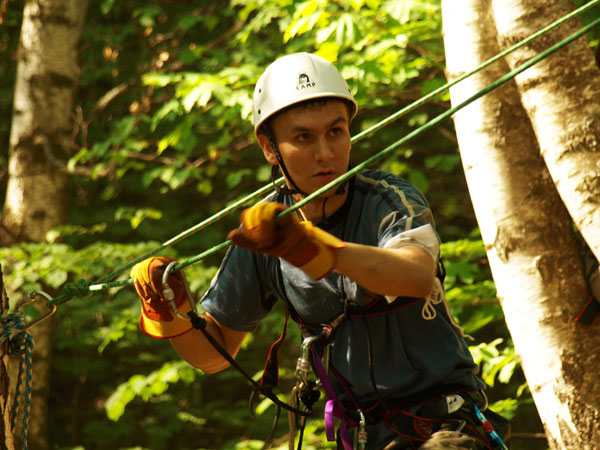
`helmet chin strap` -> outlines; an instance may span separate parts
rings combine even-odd
[[[285,176],[286,180],[290,183],[293,189],[289,189],[288,187],[280,187],[274,182],[275,178],[276,168],[278,166],[273,166],[271,177],[276,191],[281,194],[290,194],[288,195],[298,194],[306,198],[309,194],[306,193],[299,188],[289,173],[276,144],[269,126],[265,126],[265,133],[273,150],[282,171]]]

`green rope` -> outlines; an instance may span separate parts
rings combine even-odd
[[[349,179],[369,165],[379,161],[389,155],[400,147],[449,117],[461,109],[512,79],[519,74],[580,37],[600,24],[600,17],[571,35],[552,46],[511,71],[486,87],[462,102],[458,105],[449,109],[378,153],[357,165],[341,176],[306,197],[277,216],[280,219],[292,213],[317,197]],[[179,270],[202,260],[231,245],[230,239],[210,249],[183,262],[174,266],[172,270]],[[133,284],[133,279],[90,286],[90,290],[96,290]]]
[[[575,33],[546,50],[482,90],[456,107],[452,108],[438,116],[392,145],[352,169],[345,174],[307,197],[289,209],[279,215],[280,218],[294,211],[328,190],[345,181],[367,166],[384,158],[401,146],[439,123],[463,107],[474,101],[538,62],[581,36],[598,24],[597,19]],[[131,268],[136,264],[183,240],[234,211],[253,202],[256,198],[270,191],[272,186],[267,185],[238,201],[216,214],[165,242],[156,248],[132,260],[97,280],[94,284],[80,280],[76,283],[66,283],[64,293],[51,300],[50,304],[62,304],[72,297],[89,295],[90,291],[96,291],[114,287],[119,287],[133,284],[133,280],[109,281],[122,272]],[[593,0],[568,14],[486,61],[471,71],[444,85],[350,139],[353,143],[372,135],[380,129],[424,104],[440,93],[447,90],[461,81],[484,69],[501,58],[523,46],[560,25],[571,18],[598,4],[600,0]],[[231,241],[226,241],[174,267],[175,271],[195,263],[231,245]],[[278,185],[284,181],[283,177],[275,181]]]
[[[89,290],[87,281],[85,279],[81,279],[75,282],[66,283],[63,289],[64,295],[71,297],[78,297],[82,298],[90,295],[90,290]]]
[[[516,76],[580,37],[592,29],[600,24],[600,16],[598,18],[569,36],[514,69],[456,106],[451,108],[433,119],[421,127],[410,133],[400,140],[359,164],[335,180],[329,183],[278,215],[277,218],[282,218],[303,206],[310,201],[353,176],[365,167],[382,159],[387,156],[395,150],[452,115],[476,100],[512,79]],[[173,269],[177,269],[176,265]]]
[[[543,28],[526,38],[484,62],[471,71],[462,75],[456,79],[438,88],[404,108],[378,123],[353,137],[353,143],[373,134],[380,129],[396,120],[400,117],[410,112],[426,103],[437,95],[446,91],[458,83],[471,76],[479,72],[497,61],[557,27],[577,15],[581,14],[588,9],[598,4],[600,0],[593,0]]]

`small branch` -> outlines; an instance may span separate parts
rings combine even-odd
[[[97,102],[92,111],[99,111],[105,109],[108,105],[111,102],[117,97],[125,92],[130,86],[130,84],[125,82],[116,86],[105,93]]]
[[[130,159],[135,159],[148,162],[158,163],[167,166],[173,165],[176,162],[173,158],[162,156],[153,155],[141,153],[129,152],[125,152],[125,156]],[[195,168],[199,167],[203,164],[208,161],[208,158],[202,157],[192,162],[186,161],[184,162],[184,166],[190,168]]]
[[[171,158],[167,157],[141,153],[129,152],[125,152],[124,156],[130,159],[135,159],[147,162],[158,162],[165,165],[170,165],[175,161]]]
[[[207,49],[211,49],[218,46],[242,29],[244,25],[244,22],[238,21],[226,32],[210,42],[204,47]]]
[[[428,54],[427,50],[426,50],[422,47],[410,42],[408,42],[407,45],[407,47],[412,49],[422,57],[426,57]]]
[[[72,171],[68,170],[66,162],[55,155],[49,142],[46,136],[39,134],[34,137],[34,144],[42,147],[45,156],[48,161],[60,171],[67,174],[73,174],[78,176],[87,177],[92,174],[92,169],[80,166],[76,166]],[[109,176],[115,172],[116,168],[116,164],[112,161],[111,164],[103,170],[95,173],[95,177],[103,178]]]
[[[443,136],[452,142],[458,145],[458,142],[456,136],[450,131],[444,127],[438,125],[437,129],[442,136]]]
[[[547,439],[545,433],[533,432],[511,432],[511,437],[514,438],[524,438]]]

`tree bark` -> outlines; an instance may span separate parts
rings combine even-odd
[[[65,221],[68,205],[66,161],[73,150],[73,107],[79,71],[77,64],[77,48],[82,31],[88,4],[88,0],[27,0],[25,4],[19,45],[9,152],[7,191],[0,228],[0,240],[4,246],[23,241],[44,242],[47,231]],[[30,450],[45,450],[49,448],[46,432],[50,365],[52,320],[46,320],[31,329],[35,342],[33,358],[34,371],[28,439]]]
[[[48,230],[63,222],[67,209],[66,194],[67,174],[64,169],[65,161],[73,149],[72,137],[73,127],[72,114],[75,90],[78,78],[77,47],[83,27],[87,4],[86,0],[29,0],[25,2],[19,49],[10,140],[7,188],[2,220],[3,230],[2,240],[5,245],[21,241],[43,241]]]
[[[599,346],[595,331],[578,325],[573,319],[589,295],[571,221],[540,154],[536,136],[523,106],[515,82],[509,82],[458,112],[454,118],[467,183],[508,327],[552,449],[599,449],[600,433],[597,426],[600,408],[600,388],[593,375],[600,370]],[[442,0],[442,9],[448,79],[453,79],[471,70],[499,52],[489,0]],[[452,104],[458,104],[506,73],[509,68],[501,61],[451,88]]]
[[[535,130],[542,154],[559,192],[574,221],[598,260],[600,260],[600,171],[600,72],[587,39],[583,37],[524,72],[516,78],[524,106]],[[493,0],[492,4],[501,48],[505,48],[575,9],[573,2],[565,0]],[[580,20],[572,18],[553,32],[536,40],[531,44],[507,57],[508,65],[513,68],[536,54],[582,27]]]
[[[10,387],[11,379],[9,375],[10,371],[9,343],[8,339],[0,340],[0,442],[4,443],[3,449],[8,450],[14,450],[14,445],[13,436],[11,428],[12,398],[10,392]],[[0,266],[0,316],[6,315],[9,310],[9,300],[4,285],[3,274],[1,264]]]

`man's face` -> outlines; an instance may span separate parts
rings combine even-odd
[[[290,175],[301,190],[309,194],[342,175],[347,171],[351,145],[350,141],[349,120],[347,106],[341,101],[334,101],[321,105],[313,105],[303,108],[289,110],[275,117],[271,123],[271,127],[282,158]],[[260,134],[259,141],[269,163],[277,166],[278,162],[266,136]],[[325,196],[333,194],[335,188],[328,192]]]

